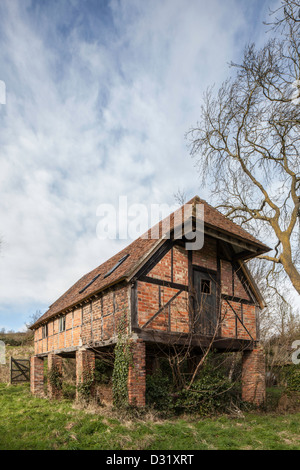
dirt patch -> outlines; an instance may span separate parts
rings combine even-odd
[[[280,413],[295,412],[299,412],[300,410],[300,393],[298,392],[287,392],[282,395],[279,400],[277,410]]]
[[[97,398],[99,398],[101,404],[102,404],[106,406],[112,406],[113,402],[113,395],[112,386],[110,385],[102,384],[96,386],[96,394]]]

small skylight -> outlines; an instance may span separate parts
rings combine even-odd
[[[83,293],[96,279],[101,275],[99,274],[95,276],[84,288],[79,291],[79,294]]]
[[[118,261],[104,276],[104,278],[108,277],[110,275],[129,257],[129,254],[127,254]]]

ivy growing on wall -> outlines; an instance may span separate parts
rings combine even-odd
[[[120,322],[118,330],[118,339],[114,350],[115,356],[114,367],[112,377],[112,384],[114,405],[117,407],[126,407],[128,404],[128,379],[129,367],[132,363],[132,357],[131,344],[129,339],[126,333],[127,328],[127,323],[125,314],[123,318]]]
[[[90,401],[92,394],[92,390],[95,380],[94,372],[90,370],[84,370],[82,374],[82,380],[77,386],[78,398],[80,401],[88,403]]]
[[[62,373],[59,368],[55,365],[49,370],[48,375],[48,380],[52,387],[58,391],[62,389]]]
[[[300,392],[300,369],[298,365],[290,365],[285,368],[284,373],[283,373],[286,384],[288,390]]]

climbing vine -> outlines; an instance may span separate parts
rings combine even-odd
[[[131,343],[126,333],[126,329],[127,323],[125,315],[121,321],[120,320],[118,331],[118,339],[114,350],[115,356],[114,367],[112,377],[112,382],[114,405],[117,407],[124,407],[128,405],[128,380],[129,366],[133,363],[131,347]]]
[[[60,369],[55,365],[49,370],[48,375],[48,380],[52,387],[58,391],[62,389],[62,373]]]
[[[88,403],[90,400],[92,396],[92,391],[95,381],[95,375],[93,371],[91,370],[84,370],[82,374],[82,381],[77,385],[78,399],[83,402]]]

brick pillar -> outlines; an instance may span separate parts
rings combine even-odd
[[[141,407],[145,406],[146,402],[145,398],[146,388],[146,350],[145,343],[139,338],[136,342],[132,343],[133,364],[129,366],[128,381],[128,394],[129,404]]]
[[[243,352],[242,367],[242,399],[247,402],[253,403],[257,405],[262,404],[265,400],[266,393],[265,378],[265,359],[263,351],[260,346],[255,349]]]
[[[50,398],[60,398],[62,395],[62,376],[63,368],[62,370],[63,361],[62,357],[54,354],[49,354],[48,357],[48,394]],[[52,376],[52,380],[50,380],[49,372],[55,373]],[[61,376],[54,377],[56,372]]]
[[[32,393],[36,395],[40,395],[44,394],[44,359],[37,356],[32,356],[30,360],[30,388]]]
[[[76,384],[77,386],[85,380],[85,375],[90,375],[94,373],[95,365],[95,356],[94,352],[87,350],[80,350],[76,351]],[[80,398],[78,395],[78,390],[76,390],[76,399]],[[93,389],[91,389],[91,393],[93,396]]]

